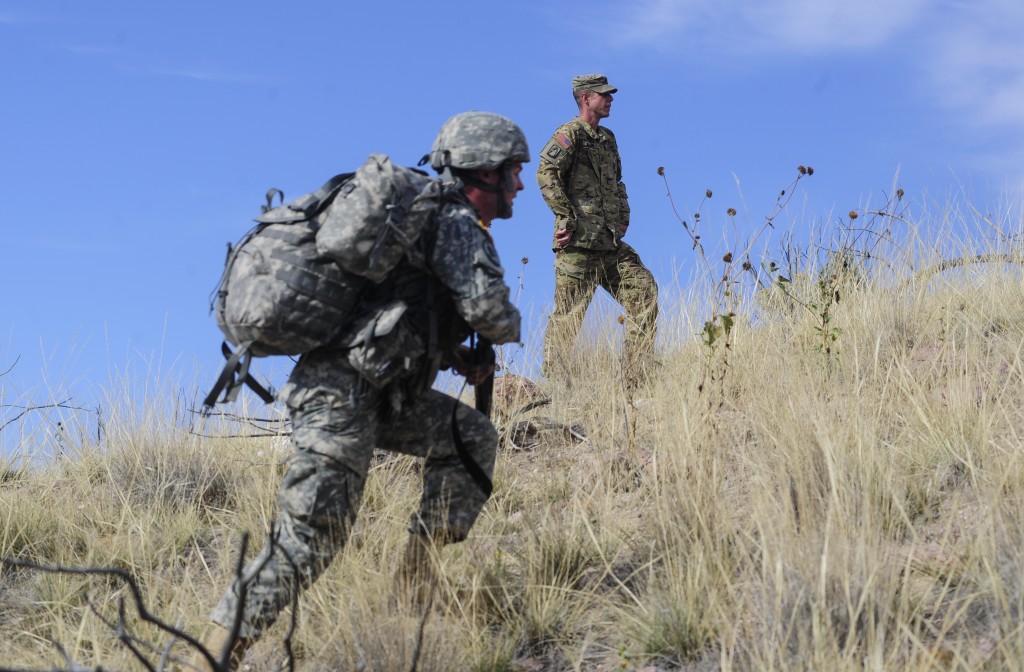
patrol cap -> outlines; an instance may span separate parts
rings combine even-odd
[[[613,87],[609,84],[606,76],[599,74],[588,74],[577,76],[573,78],[573,95],[585,90],[590,90],[600,94],[617,92],[617,88]]]

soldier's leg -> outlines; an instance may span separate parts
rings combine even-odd
[[[548,379],[559,379],[566,380],[571,372],[568,367],[571,352],[598,284],[598,278],[594,271],[590,252],[575,250],[562,250],[556,253],[554,305],[545,330],[542,372]]]
[[[422,498],[419,512],[413,516],[407,548],[395,576],[396,591],[414,604],[424,605],[436,581],[436,551],[439,546],[464,540],[489,497],[471,474],[456,449],[455,431],[469,458],[489,480],[493,473],[498,436],[494,427],[484,415],[451,397],[431,389],[406,408],[397,420],[381,428],[381,447],[424,457]],[[453,411],[456,417],[457,429],[453,431]]]
[[[289,384],[291,392],[287,397],[291,415],[295,452],[291,457],[278,494],[278,513],[264,549],[247,567],[241,578],[246,587],[241,636],[248,640],[256,639],[275,621],[280,611],[291,604],[295,591],[305,589],[319,577],[345,543],[358,511],[378,425],[378,394],[359,383],[354,373],[346,369],[316,369],[300,361]],[[240,587],[236,580],[210,615],[212,621],[229,628],[238,610]],[[318,372],[330,379],[331,386],[316,385]]]
[[[405,408],[399,418],[380,427],[380,447],[426,458],[423,473],[423,494],[419,511],[413,518],[412,531],[420,531],[446,543],[458,542],[466,538],[488,497],[466,467],[456,449],[452,421],[455,412],[459,438],[468,456],[488,478],[492,477],[498,440],[497,430],[486,416],[452,397],[435,390],[428,390],[424,395]]]
[[[623,243],[619,249],[614,267],[607,270],[605,287],[617,302],[621,304],[626,312],[624,348],[623,357],[624,373],[627,385],[635,387],[646,384],[652,369],[657,326],[658,308],[658,288],[652,273],[645,267],[635,250]]]

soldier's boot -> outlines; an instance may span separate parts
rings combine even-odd
[[[399,603],[416,608],[424,608],[431,599],[438,584],[438,572],[436,562],[436,542],[429,534],[411,533],[403,556],[394,577],[394,592]]]
[[[204,648],[213,655],[214,659],[219,661],[230,646],[230,654],[228,658],[226,668],[220,669],[212,666],[206,658],[198,651],[193,655],[191,666],[203,672],[234,672],[239,669],[246,652],[252,645],[253,641],[240,638],[232,644],[230,640],[230,631],[218,625],[201,641]]]

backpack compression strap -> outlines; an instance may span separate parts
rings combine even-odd
[[[226,341],[222,343],[222,353],[227,361],[222,370],[217,380],[203,402],[203,414],[208,415],[216,403],[221,391],[225,391],[221,403],[228,403],[235,401],[243,384],[248,386],[266,403],[272,403],[275,397],[272,391],[259,384],[249,373],[252,356],[251,351],[252,341],[242,343],[233,353]]]

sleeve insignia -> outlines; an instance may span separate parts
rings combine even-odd
[[[563,135],[560,134],[553,137],[545,146],[541,152],[541,158],[549,162],[559,166],[571,155],[572,145],[570,141]]]

